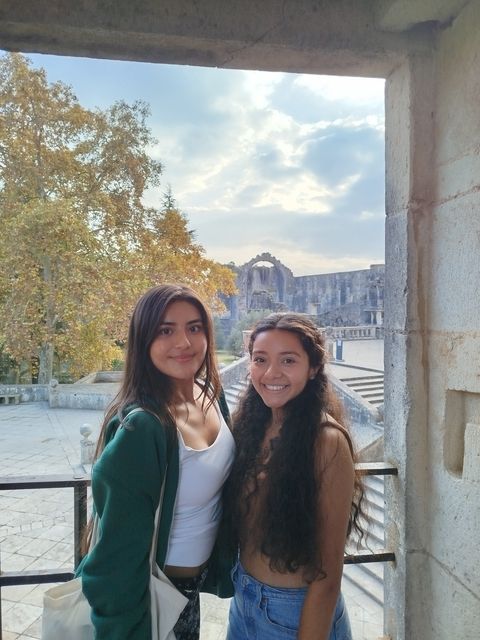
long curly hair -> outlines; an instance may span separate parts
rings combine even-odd
[[[315,465],[321,430],[326,426],[337,426],[347,438],[353,461],[355,456],[351,438],[346,428],[341,404],[330,387],[325,372],[326,355],[323,338],[319,330],[308,317],[292,313],[275,313],[258,322],[251,333],[248,349],[251,357],[255,340],[260,333],[277,329],[290,332],[297,336],[308,357],[310,367],[316,371],[314,377],[308,380],[304,390],[283,407],[283,421],[279,438],[272,442],[270,452],[262,451],[262,445],[272,414],[250,382],[233,417],[234,432],[237,454],[228,485],[227,496],[227,508],[235,542],[243,546],[248,538],[268,558],[271,570],[283,573],[302,570],[307,581],[325,577],[318,548],[318,494],[322,482]],[[348,536],[354,527],[362,537],[359,519],[362,513],[363,486],[360,476],[356,475],[348,532]],[[260,487],[259,474],[263,475],[261,504],[255,510],[255,523],[248,522],[248,534],[246,530],[247,517]]]

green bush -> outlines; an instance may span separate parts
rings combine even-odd
[[[244,354],[243,335],[243,331],[252,329],[257,322],[271,313],[271,310],[258,310],[256,311],[251,311],[240,319],[233,327],[227,340],[227,348],[233,353],[240,356]]]
[[[123,371],[124,367],[124,361],[119,359],[112,359],[110,369],[113,371]]]

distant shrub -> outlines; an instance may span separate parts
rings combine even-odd
[[[113,371],[123,371],[124,367],[124,361],[116,358],[111,361],[110,369]]]

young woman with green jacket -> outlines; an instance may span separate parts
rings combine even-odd
[[[151,636],[149,580],[150,576],[149,554],[154,530],[154,520],[162,485],[165,480],[156,559],[159,565],[177,588],[189,599],[174,629],[177,640],[199,640],[199,590],[208,590],[226,598],[232,594],[227,562],[223,571],[219,556],[218,534],[222,515],[222,489],[234,459],[234,441],[228,426],[229,418],[216,366],[212,321],[208,309],[192,289],[179,285],[162,285],[149,290],[137,303],[130,322],[124,378],[119,393],[107,412],[101,431],[96,461],[92,471],[92,494],[99,527],[99,538],[78,569],[83,590],[92,608],[92,618],[97,640],[148,640]]]

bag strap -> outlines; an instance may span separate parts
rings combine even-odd
[[[87,552],[88,553],[94,548],[98,540],[99,536],[99,519],[97,514],[95,513],[93,517],[92,530],[92,532]]]
[[[128,431],[129,427],[124,424],[125,420],[130,416],[134,414],[142,411],[151,415],[156,418],[160,425],[162,425],[162,421],[158,414],[154,411],[150,409],[143,407],[137,406],[129,411],[124,417],[119,420],[119,424],[116,430],[114,438],[120,427],[126,428]],[[174,434],[170,433],[168,428],[165,428],[165,432],[167,447],[167,457],[170,457],[174,442],[175,437]]]
[[[156,558],[158,541],[160,524],[161,513],[163,501],[164,492],[165,488],[165,481],[167,470],[166,470],[160,493],[159,503],[156,510],[154,522],[154,530],[150,552],[150,560],[151,572],[153,572],[154,567],[156,563]]]
[[[159,502],[155,513],[154,524],[154,528],[149,558],[151,571],[152,573],[156,562],[156,558],[160,525],[161,516],[168,466],[168,461],[166,467],[159,498]],[[136,413],[141,412],[151,413],[160,423],[160,418],[153,412],[147,409],[140,407],[136,407],[127,413],[119,425],[117,432],[120,427],[129,428],[123,425],[123,423],[128,417]],[[168,450],[169,443],[167,437],[167,458],[169,458],[171,454]]]
[[[224,390],[222,386],[218,400],[218,405],[225,421],[231,431],[231,418],[229,409],[225,395]]]
[[[99,536],[99,519],[95,510],[93,516],[92,533],[91,535],[87,553],[90,553],[95,546],[98,540]],[[118,426],[113,435],[109,441],[112,441],[116,436],[120,428],[124,426],[123,424],[126,419],[132,414],[144,410],[138,407],[128,412],[120,421]]]
[[[126,428],[128,431],[128,426],[127,428],[124,424],[127,418],[136,413],[143,412],[147,411],[144,408],[140,407],[136,407],[128,411],[128,412],[121,420],[115,433],[114,438],[120,428]]]
[[[154,531],[150,553],[150,564],[153,571],[153,562],[155,562],[157,547],[160,521],[161,511],[161,506],[163,502],[163,498],[168,465],[167,465],[162,485],[158,507],[156,508]],[[120,428],[129,428],[123,424],[127,418],[136,413],[145,412],[152,414],[160,422],[159,417],[153,412],[142,407],[135,407],[128,412],[121,420],[111,440],[115,438]],[[99,537],[99,520],[98,515],[94,512],[92,533],[88,549],[88,553],[93,549],[97,542]],[[168,438],[167,441],[167,456],[168,452]]]

